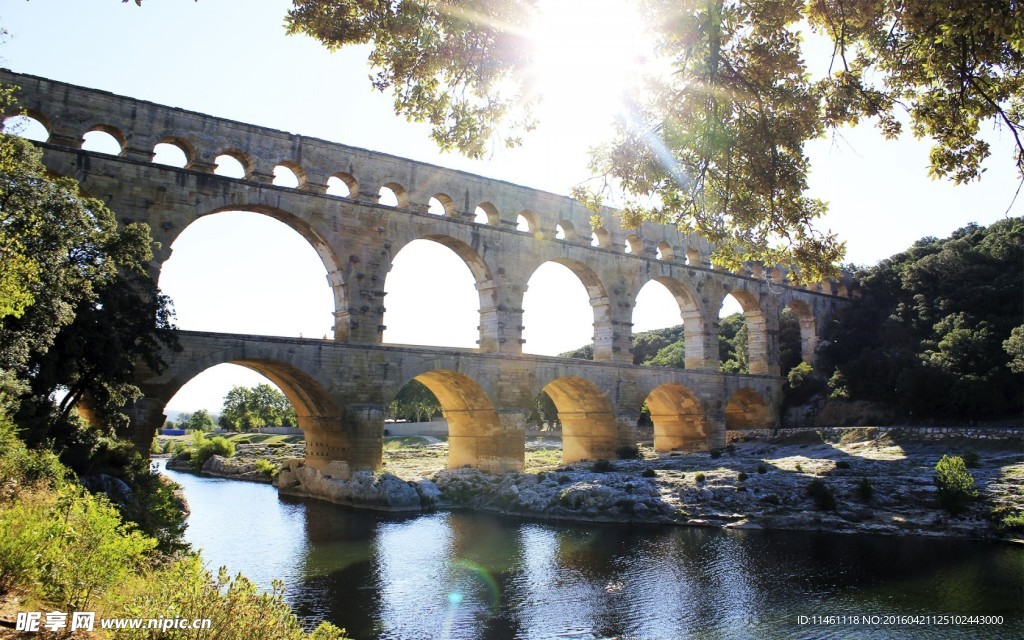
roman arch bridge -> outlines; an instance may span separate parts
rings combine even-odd
[[[307,440],[307,461],[315,467],[342,460],[354,469],[380,467],[384,410],[402,387],[415,378],[430,388],[441,402],[450,430],[450,466],[472,465],[492,472],[522,468],[526,419],[535,397],[544,389],[559,409],[566,462],[612,457],[617,447],[635,442],[637,418],[644,402],[650,408],[657,449],[701,450],[725,445],[726,430],[776,425],[781,395],[778,336],[781,311],[788,306],[799,316],[804,360],[812,358],[820,330],[849,293],[849,281],[794,287],[783,270],[754,265],[740,273],[725,272],[709,264],[709,243],[668,226],[646,224],[635,230],[621,229],[610,211],[605,226],[591,233],[590,212],[573,199],[428,164],[3,70],[0,82],[18,86],[18,106],[46,128],[49,138],[40,144],[49,171],[77,179],[86,193],[104,200],[123,222],[146,222],[160,245],[150,269],[156,278],[177,236],[196,219],[229,209],[268,215],[292,227],[313,246],[325,265],[334,301],[333,338],[320,340],[180,331],[181,352],[165,354],[169,367],[159,375],[140,367],[136,380],[146,396],[132,407],[135,443],[146,448],[164,419],[164,406],[185,383],[209,367],[231,362],[257,370],[277,384],[294,404]],[[460,349],[386,344],[382,342],[386,276],[396,253],[419,238],[440,243],[462,258],[475,278],[480,312],[478,349]],[[593,319],[593,361],[523,354],[523,296],[533,271],[550,260],[570,268],[589,293]],[[677,302],[685,336],[685,369],[641,367],[631,364],[632,309],[637,292],[652,279],[666,286]],[[718,311],[730,293],[741,304],[749,332],[749,375],[721,373],[718,352]],[[117,155],[82,150],[83,135],[100,130],[113,137],[121,149]],[[153,163],[157,144],[174,144],[186,158],[180,167]],[[239,161],[245,176],[235,178],[214,173],[224,155]],[[289,169],[295,186],[273,184],[275,167]],[[391,204],[381,203],[382,188],[391,191]],[[516,229],[521,216],[530,230]]]

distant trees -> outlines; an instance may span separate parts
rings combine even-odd
[[[246,431],[265,427],[288,426],[297,426],[297,414],[285,395],[269,384],[260,384],[253,388],[234,386],[225,397],[223,407],[219,421],[219,426],[224,429],[234,431]]]
[[[213,431],[217,426],[211,415],[204,409],[200,409],[191,414],[187,413],[179,415],[177,423],[169,423],[166,428],[178,428],[188,431],[193,431],[206,432]],[[171,424],[177,425],[174,427],[170,427]]]
[[[819,366],[830,382],[833,396],[887,403],[899,412],[916,417],[988,417],[1020,415],[1024,401],[1022,322],[1024,315],[1024,218],[1009,218],[985,228],[973,224],[958,230],[946,239],[925,238],[899,254],[860,274],[863,293],[827,332]]]
[[[429,421],[435,415],[441,413],[441,405],[435,396],[425,385],[414,379],[404,386],[399,392],[389,406],[388,415],[391,419],[415,422]]]

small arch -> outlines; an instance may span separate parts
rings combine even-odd
[[[583,378],[568,375],[550,382],[541,389],[548,394],[557,408],[558,417],[562,425],[563,463],[569,464],[583,460],[612,459],[618,446],[618,431],[611,404],[605,394],[591,382]]]
[[[327,184],[326,194],[341,197],[352,197],[352,195],[358,193],[358,182],[351,174],[343,172],[338,172],[328,177]]]
[[[121,132],[115,128],[107,125],[96,125],[83,135],[81,149],[87,151],[118,156],[122,154],[126,144],[125,138]]]
[[[306,174],[299,164],[289,161],[282,161],[274,168],[273,173],[274,177],[273,182],[274,185],[290,188],[301,188],[306,183]]]
[[[444,193],[437,193],[428,200],[428,213],[441,216],[452,216],[456,214],[456,206],[454,200]]]
[[[647,396],[645,403],[649,410],[651,420],[654,426],[654,447],[656,451],[707,451],[709,428],[704,409],[699,399],[691,389],[679,383],[672,382],[664,384],[656,388]]]
[[[379,196],[378,203],[387,206],[398,208],[408,208],[408,194],[402,186],[394,182],[390,182],[383,185],[379,190],[378,194]]]
[[[214,173],[221,176],[238,179],[246,179],[251,173],[252,164],[248,157],[244,152],[234,149],[229,149],[216,156],[214,161],[216,166]]]
[[[185,168],[189,166],[192,157],[180,141],[170,139],[166,139],[154,145],[152,163],[179,168]]]
[[[43,116],[35,112],[22,109],[19,113],[7,116],[3,121],[2,131],[4,134],[15,135],[36,142],[47,142],[50,136],[50,128]]]
[[[769,405],[758,392],[750,388],[742,388],[735,392],[729,400],[725,408],[725,416],[726,430],[743,430],[773,428],[775,422],[772,410]]]
[[[432,370],[417,375],[413,378],[428,388],[440,403],[444,417],[448,424],[448,439],[449,445],[448,468],[471,466],[492,473],[522,470],[525,450],[523,436],[509,433],[502,429],[490,398],[477,382],[464,374],[449,370]]]
[[[686,263],[689,266],[705,266],[700,253],[697,249],[689,248],[685,251]]]
[[[643,243],[637,234],[629,234],[624,243],[624,252],[628,254],[639,255],[643,254]]]
[[[611,234],[603,227],[595,228],[592,233],[591,246],[605,248],[609,248],[611,245]]]
[[[475,208],[474,215],[474,222],[480,224],[485,224],[495,226],[499,224],[500,218],[497,208],[491,202],[485,202],[480,204]]]
[[[576,232],[572,223],[568,221],[562,220],[556,226],[556,230],[555,239],[570,241],[576,240]]]
[[[538,237],[542,236],[539,227],[537,214],[528,210],[523,210],[517,217],[517,223],[516,230],[518,231],[531,233]]]
[[[674,260],[674,249],[668,242],[662,241],[657,245],[656,252],[656,259],[663,261],[670,261]]]
[[[773,267],[768,270],[770,280],[772,283],[781,285],[786,284],[786,276],[785,272],[781,268]]]

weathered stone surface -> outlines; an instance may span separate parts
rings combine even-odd
[[[307,466],[303,466],[288,472],[288,486],[279,483],[279,490],[283,493],[323,499],[338,504],[362,508],[391,511],[419,511],[425,508],[415,483],[409,483],[387,473],[378,476],[370,471],[356,471],[349,480],[338,480],[324,476],[319,469]]]

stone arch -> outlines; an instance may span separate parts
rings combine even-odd
[[[260,202],[247,202],[242,198],[233,202],[233,197],[224,197],[207,203],[200,214],[186,226],[181,228],[160,229],[158,238],[163,246],[158,255],[159,264],[157,269],[162,268],[162,263],[169,258],[171,246],[190,224],[196,220],[223,212],[234,211],[264,215],[282,222],[305,239],[318,255],[326,271],[328,282],[332,290],[334,313],[334,339],[342,341],[347,340],[349,335],[349,302],[344,272],[345,263],[336,252],[334,247],[311,225],[302,217],[280,207]],[[159,282],[159,272],[153,274],[154,280]],[[276,199],[272,194],[265,194],[267,198]]]
[[[624,242],[623,250],[627,253],[634,255],[643,255],[643,240],[636,234],[629,234],[626,238]]]
[[[352,429],[343,429],[344,412],[335,401],[328,386],[318,380],[318,372],[309,370],[300,358],[290,358],[288,353],[272,347],[255,346],[251,344],[212,350],[199,358],[183,362],[177,361],[172,364],[170,377],[157,388],[152,383],[142,385],[147,397],[156,397],[164,405],[190,380],[209,368],[221,364],[234,364],[248,368],[266,377],[279,387],[296,410],[299,428],[303,430],[306,441],[306,462],[310,467],[321,468],[336,460],[348,462],[353,468],[376,468],[379,464],[380,452],[376,456],[376,461],[365,458],[356,442],[366,434],[353,433]]]
[[[591,246],[594,246],[602,248],[609,248],[611,245],[611,235],[604,226],[593,229],[592,233]]]
[[[768,330],[766,317],[756,296],[752,293],[743,289],[735,289],[729,292],[739,303],[746,321],[748,334],[748,365],[750,374],[769,375],[772,360],[769,353]]]
[[[38,123],[46,132],[46,139],[39,142],[48,142],[53,133],[53,127],[46,115],[37,110],[23,107],[14,107],[3,114],[3,124],[6,128],[8,120],[20,117],[25,117]]]
[[[497,226],[500,222],[500,217],[498,209],[491,202],[482,202],[476,207],[474,215],[475,215],[474,221],[480,224],[486,224],[492,226]]]
[[[244,174],[240,179],[251,179],[254,166],[253,161],[247,153],[237,148],[229,148],[223,150],[215,156],[214,161],[216,166],[216,160],[223,156],[226,156],[235,160],[241,165]]]
[[[401,185],[395,182],[387,182],[381,186],[379,193],[382,200],[385,196],[384,190],[390,191],[394,196],[396,202],[393,206],[396,208],[403,209],[408,208],[409,202],[409,196],[407,190]]]
[[[611,302],[607,289],[600,277],[592,268],[582,262],[567,258],[555,258],[548,261],[561,265],[569,269],[579,280],[586,291],[593,314],[593,325],[594,359],[600,361],[609,361],[613,359],[612,343],[614,331],[612,325]],[[540,265],[529,274],[528,283]]]
[[[576,233],[574,225],[570,222],[566,220],[560,220],[556,226],[556,239],[559,239],[572,242],[576,240]],[[561,238],[557,237],[561,234]]]
[[[441,245],[455,253],[470,270],[478,293],[478,311],[480,316],[478,344],[481,350],[488,351],[496,349],[498,337],[495,333],[498,329],[497,323],[499,300],[499,292],[490,267],[475,249],[462,240],[448,235],[427,233],[413,238],[401,246],[394,247],[389,259],[393,263],[395,257],[410,243],[416,240],[428,240]],[[391,270],[390,263],[387,271]]]
[[[85,131],[82,138],[84,143],[86,135],[97,132],[110,136],[119,147],[118,152],[112,155],[124,156],[127,145],[127,140],[124,134],[117,128],[110,125],[99,123],[101,124],[94,124]]]
[[[337,172],[328,177],[327,184],[327,193],[334,196],[353,198],[359,193],[359,187],[357,179],[349,173],[345,172]],[[340,193],[341,186],[348,190],[344,195]]]
[[[768,402],[754,389],[745,387],[738,390],[731,396],[724,409],[726,430],[743,430],[772,428],[775,423],[774,413]]]
[[[165,136],[158,139],[154,146],[154,157],[156,156],[156,145],[168,145],[178,148],[185,157],[185,164],[180,168],[190,168],[192,165],[197,155],[194,145],[184,138],[175,136]]]
[[[704,266],[702,256],[699,250],[695,248],[689,248],[685,251],[686,263],[689,266]]]
[[[453,216],[457,214],[455,201],[451,197],[444,193],[439,192],[433,195],[431,199],[436,200],[440,205],[442,209],[440,215],[449,216]]]
[[[278,167],[281,167],[291,172],[294,176],[297,184],[292,188],[301,189],[306,185],[308,177],[304,169],[296,162],[289,160],[282,160],[275,165],[275,174]]]
[[[522,210],[517,217],[517,227],[521,225],[518,222],[518,218],[521,218],[526,221],[527,231],[536,236],[542,236],[543,234],[540,228],[539,216],[535,212],[528,210]]]
[[[449,445],[448,468],[470,466],[492,473],[523,470],[525,448],[522,432],[517,435],[503,432],[492,402],[482,387],[467,375],[451,370],[436,369],[423,372],[413,377],[433,393],[441,405],[444,417],[448,424],[448,439]]]
[[[670,243],[663,241],[657,244],[657,259],[664,261],[670,261],[675,260],[674,249]]]
[[[718,364],[707,344],[705,337],[705,313],[701,306],[699,297],[683,282],[667,276],[658,276],[650,279],[641,289],[651,282],[656,282],[664,286],[675,299],[679,308],[680,318],[684,328],[685,356],[685,369],[716,369]]]
[[[541,389],[549,395],[557,408],[563,431],[563,464],[570,464],[582,460],[613,459],[618,445],[618,431],[611,404],[606,395],[593,383],[583,378],[572,376],[567,376],[551,381]]]
[[[801,300],[790,300],[786,306],[794,312],[799,322],[800,330],[801,356],[802,362],[811,363],[818,341],[815,319],[813,310],[809,304]]]
[[[706,451],[708,447],[709,426],[705,412],[700,400],[692,390],[679,383],[672,382],[664,384],[652,390],[645,400],[654,426],[654,447],[656,451]]]

